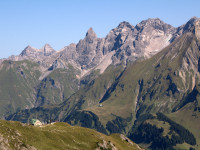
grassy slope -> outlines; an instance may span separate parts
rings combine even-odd
[[[174,113],[169,114],[168,117],[178,123],[185,127],[187,129],[194,134],[195,137],[197,141],[197,144],[200,145],[200,112],[196,111],[194,111],[194,103],[190,103],[185,106],[185,107]],[[188,145],[184,145],[185,148],[188,148]],[[200,147],[196,147],[197,150]],[[181,144],[180,147],[182,146],[183,147]]]
[[[67,116],[64,116],[70,112],[68,111],[73,111],[75,110],[74,106],[80,101],[84,101],[84,102],[81,106],[82,109],[84,110],[88,110],[93,107],[97,107],[99,103],[103,96],[110,86],[114,83],[116,79],[120,74],[123,70],[123,68],[120,64],[120,66],[113,66],[111,65],[106,69],[104,73],[97,78],[91,81],[88,85],[83,88],[82,88],[73,95],[66,101],[62,104],[61,109],[66,111],[67,112],[63,114],[63,118]]]
[[[71,126],[66,123],[56,123],[53,125],[48,125],[41,127],[35,127],[30,125],[26,125],[18,122],[4,121],[0,121],[0,135],[4,137],[4,139],[8,139],[9,147],[13,149],[21,149],[24,147],[29,148],[32,146],[36,148],[37,149],[50,150],[63,149],[67,149],[74,150],[72,149],[89,150],[93,150],[98,147],[97,146],[98,143],[102,143],[103,140],[112,142],[119,150],[125,150],[123,149],[130,150],[134,150],[138,149],[137,145],[136,144],[132,145],[129,143],[121,139],[119,134],[114,134],[110,136],[107,136],[93,130],[86,128]]]
[[[0,117],[13,113],[19,110],[36,106],[40,106],[48,104],[56,104],[60,103],[71,95],[78,90],[79,80],[76,75],[80,74],[80,72],[76,70],[69,64],[67,69],[57,69],[52,72],[45,78],[41,82],[38,78],[42,75],[39,64],[26,60],[22,61],[4,61],[0,66]]]
[[[40,71],[38,69],[39,66],[35,63],[32,63],[28,61],[23,61],[15,62],[9,61],[5,61],[1,64],[0,75],[0,104],[1,102],[0,109],[0,116],[6,113],[13,112],[20,108],[23,109],[27,107],[33,106],[35,101],[33,93],[34,91],[33,87],[37,84],[37,81],[40,75]]]
[[[56,104],[60,103],[78,90],[79,80],[79,79],[75,76],[80,74],[80,72],[76,70],[70,65],[69,65],[67,69],[57,69],[55,70],[49,75],[44,79],[41,82],[37,90],[38,90],[37,96],[37,103],[39,106],[43,105],[52,104]]]
[[[188,107],[175,113],[170,114],[166,115],[171,119],[177,123],[181,125],[190,131],[195,137],[197,142],[197,145],[194,146],[191,145],[187,143],[186,142],[182,144],[177,144],[175,147],[174,145],[174,149],[178,150],[181,149],[188,149],[191,147],[197,149],[199,149],[198,144],[199,145],[200,139],[200,128],[199,126],[200,120],[194,117],[194,115],[192,118],[192,114],[189,113],[191,112],[185,109],[191,109],[191,104],[190,104],[186,106]],[[167,122],[158,120],[159,119],[155,118],[153,119],[149,119],[144,122],[153,125],[154,125],[158,128],[163,128],[164,130],[162,135],[165,136],[169,136],[167,137],[171,138],[170,129],[171,125]],[[143,143],[140,145],[147,148],[145,144]],[[176,133],[178,135],[175,131],[172,132]]]
[[[76,111],[81,109],[84,110],[90,109],[90,108],[98,106],[99,103],[105,93],[124,69],[121,65],[116,66],[112,66],[112,65],[107,68],[103,74],[99,75],[99,77],[95,79],[91,80],[92,79],[87,79],[87,81],[90,81],[88,85],[83,88],[79,90],[64,102],[58,105],[46,105],[42,107],[30,109],[31,110],[24,110],[18,111],[14,114],[7,117],[6,119],[10,120],[21,121],[25,123],[28,122],[29,119],[36,118],[36,117],[41,120],[53,119],[62,121],[66,121],[66,119],[69,115],[71,113],[76,113]],[[83,119],[82,116],[84,115],[80,115],[79,119]],[[51,89],[53,93],[55,91]],[[92,129],[91,125],[86,127],[91,127]],[[49,76],[52,77],[51,73]],[[52,93],[48,93],[46,94],[50,94]],[[94,125],[92,122],[92,126]],[[89,121],[84,121],[87,122]]]

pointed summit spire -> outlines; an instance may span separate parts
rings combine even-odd
[[[34,48],[29,45],[26,47],[25,48],[21,53],[20,55],[23,56],[31,56],[39,50],[35,48]]]
[[[46,47],[51,47],[50,44],[47,43],[43,46]]]
[[[24,50],[29,49],[35,49],[31,46],[30,45],[26,46]]]
[[[87,32],[86,35],[87,38],[88,36],[91,37],[96,38],[97,36],[92,27],[90,27]]]
[[[48,56],[54,53],[55,51],[50,45],[46,43],[46,44],[39,50],[43,52],[44,56]]]
[[[191,18],[186,24],[194,24],[194,22],[195,22],[200,19],[195,16]]]
[[[194,16],[195,17],[193,17],[185,24],[183,28],[184,32],[191,31],[189,32],[199,33],[200,31],[199,32],[200,26],[200,19]]]
[[[85,40],[90,43],[92,43],[96,38],[97,40],[97,36],[93,29],[94,28],[89,28],[86,34],[86,36],[84,40]]]
[[[189,20],[199,20],[199,18],[195,16],[194,16]]]
[[[49,44],[45,44],[43,48],[44,48],[44,51],[48,51],[53,49]]]

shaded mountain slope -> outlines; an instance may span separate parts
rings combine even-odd
[[[0,64],[0,105],[0,117],[4,117],[4,116],[17,111],[21,109],[26,109],[38,106],[42,106],[48,104],[54,104],[61,103],[65,99],[78,90],[80,81],[77,77],[81,73],[70,65],[66,67],[69,68],[62,69],[58,69],[50,72],[48,76],[41,81],[40,78],[43,74],[43,68],[39,64],[28,60],[14,61],[7,60]]]
[[[112,85],[115,81],[121,74],[125,68],[121,65],[115,66],[114,65],[108,67],[103,74],[102,74],[97,78],[89,82],[86,86],[82,88],[62,103],[58,105],[54,106],[45,106],[43,109],[42,107],[34,108],[30,110],[27,109],[26,111],[20,111],[13,116],[13,115],[9,116],[8,118],[10,119],[17,120],[22,117],[23,119],[24,117],[23,122],[27,122],[29,117],[30,118],[31,118],[37,114],[37,117],[41,119],[41,120],[50,119],[54,119],[62,121],[70,119],[68,118],[69,114],[74,113],[82,108],[82,109],[95,106],[99,106],[99,103],[102,98],[106,92]]]
[[[36,86],[38,79],[41,74],[41,72],[38,64],[27,61],[20,61],[16,62],[10,61],[4,61],[0,66],[0,95],[1,106],[0,104],[1,109],[0,116],[5,116],[6,114],[15,112],[17,110],[22,109],[29,108],[34,106],[36,97],[35,98],[33,86]]]
[[[195,103],[196,99],[193,103],[189,103],[182,108],[176,112],[168,115],[168,117],[174,121],[175,121],[183,126],[191,132],[196,137],[197,141],[197,145],[200,145],[200,129],[199,125],[200,121],[200,111],[196,108],[199,108],[196,106],[200,104],[196,102]],[[196,147],[197,150],[200,147]],[[196,100],[199,101],[199,99]]]
[[[69,64],[66,69],[57,69],[52,72],[40,82],[36,89],[37,92],[36,97],[36,105],[34,106],[41,106],[49,104],[58,104],[62,102],[74,93],[79,89],[79,82],[80,82],[79,78],[76,77],[79,75],[80,75],[80,71],[75,69],[74,67]]]
[[[135,126],[130,133],[129,137],[135,141],[135,142],[139,143],[146,149],[162,149],[169,150],[188,149],[192,149],[197,148],[198,150],[198,145],[195,136],[194,137],[195,134],[190,131],[186,128],[172,120],[163,114],[162,113],[152,114],[145,115],[136,121]]]

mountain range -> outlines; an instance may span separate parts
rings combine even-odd
[[[200,143],[200,128],[196,124],[200,122],[199,88],[200,66],[200,18],[193,17],[185,24],[179,27],[175,28],[157,18],[145,20],[134,26],[127,22],[122,22],[115,28],[111,30],[105,38],[98,38],[92,28],[88,30],[84,39],[75,44],[71,44],[56,52],[48,43],[41,49],[32,48],[30,45],[24,49],[20,55],[11,57],[0,61],[0,93],[1,97],[0,102],[1,117],[10,120],[15,120],[26,122],[30,119],[37,118],[44,120],[52,119],[70,123],[72,125],[79,125],[85,127],[92,128],[106,134],[117,133],[121,133],[125,134],[145,148],[156,149],[160,149],[197,148]]]

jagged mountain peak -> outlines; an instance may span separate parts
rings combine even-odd
[[[55,51],[49,44],[45,44],[40,50],[44,55],[44,56],[48,56],[54,53]]]
[[[29,45],[25,47],[25,49],[30,48],[32,47]]]
[[[136,25],[136,29],[139,30],[143,30],[145,28],[149,29],[149,27],[151,27],[158,30],[161,30],[165,32],[171,31],[176,29],[172,26],[166,23],[160,19],[158,18],[149,18],[149,19],[141,21],[140,23]]]
[[[87,32],[86,35],[86,37],[96,38],[97,36],[92,27],[90,27]]]
[[[182,32],[176,36],[175,33],[177,29],[168,24],[167,24],[158,18],[151,18],[142,21],[135,27],[126,21],[121,22],[118,26],[110,31],[108,35],[104,38],[98,38],[95,32],[92,27],[88,29],[85,38],[81,40],[76,44],[67,46],[58,52],[55,51],[49,44],[45,44],[42,48],[38,49],[32,48],[31,46],[27,46],[26,50],[24,50],[21,56],[28,56],[28,58],[32,58],[41,61],[46,63],[52,62],[54,58],[61,57],[66,61],[73,61],[78,66],[85,66],[82,68],[91,68],[99,64],[107,54],[114,50],[116,54],[112,56],[111,62],[115,64],[120,62],[133,61],[139,57],[143,57],[147,58],[153,55],[158,52],[172,42],[172,38],[174,39],[182,34]],[[53,56],[46,61],[46,56]],[[27,59],[27,57],[20,57],[20,59]],[[193,20],[199,20],[195,17],[193,17]]]
[[[46,43],[41,49],[48,49],[46,50],[50,49],[54,49],[50,46],[51,45]]]
[[[191,30],[191,29],[199,19],[197,17],[193,17],[185,24],[183,29],[186,31],[187,30]]]
[[[41,49],[33,48],[33,47],[29,45],[21,52],[20,56],[24,57],[22,56],[34,57],[32,58],[37,57],[44,56],[48,56],[54,53],[55,51],[49,44],[45,44]]]
[[[24,50],[30,49],[34,49],[37,50],[37,49],[29,45],[27,47],[26,46]]]
[[[195,33],[195,36],[196,34],[197,38],[200,38],[200,19],[196,17],[192,17],[184,26],[183,28],[183,32],[189,32],[187,31]]]
[[[149,18],[145,21],[150,22],[164,22],[159,18]]]
[[[195,21],[200,20],[200,18],[199,18],[195,16],[194,16],[188,21],[193,20]]]
[[[147,19],[142,21],[138,24],[149,25],[157,23],[160,24],[164,24],[164,22],[159,18],[149,18]]]
[[[26,48],[22,51],[20,55],[23,56],[29,56],[27,55],[32,54],[36,52],[37,51],[39,50],[35,48],[34,48],[29,45],[26,47],[24,47]]]
[[[129,23],[130,22],[124,21],[122,22],[118,25],[118,28],[122,28],[127,27],[133,29],[135,27]]]
[[[52,48],[50,45],[50,44],[47,43],[43,46],[46,47],[51,47]]]

